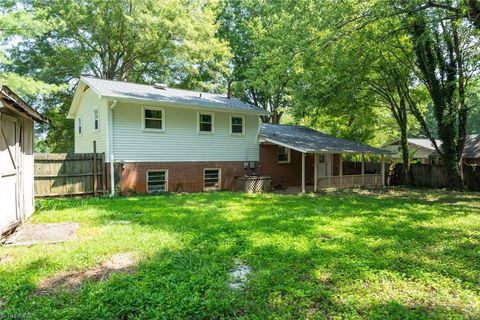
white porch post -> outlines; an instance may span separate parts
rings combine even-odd
[[[366,154],[362,153],[362,161],[361,168],[362,182],[362,186],[365,186],[365,155]]]
[[[305,160],[306,154],[304,153],[302,153],[302,192],[304,195],[306,191],[305,184]]]
[[[343,155],[341,152],[339,155],[339,169],[340,183],[340,187],[343,187]]]
[[[314,192],[317,192],[318,174],[318,161],[319,161],[318,157],[318,153],[315,153],[314,156]]]
[[[382,182],[382,186],[385,187],[385,163],[384,154],[382,154],[381,157],[381,166]]]

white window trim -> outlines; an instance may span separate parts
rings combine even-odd
[[[200,134],[214,134],[215,132],[215,117],[213,112],[199,111],[197,113],[197,133]],[[204,131],[200,131],[200,115],[210,115],[212,120],[212,129],[210,132]]]
[[[150,169],[152,170],[147,170],[146,175],[146,188],[147,193],[158,193],[158,191],[150,191],[149,188],[149,173],[152,172],[165,172],[165,191],[162,192],[168,192],[169,184],[169,174],[168,169]]]
[[[278,145],[277,152],[277,160],[279,164],[287,164],[291,163],[291,149],[287,147],[279,146]],[[278,148],[281,147],[287,149],[287,156],[288,160],[284,161],[282,161],[278,160]]]
[[[165,132],[166,116],[165,108],[161,107],[147,106],[143,106],[141,110],[142,114],[141,118],[142,122],[141,127],[142,131],[153,132]],[[148,128],[145,127],[145,110],[152,110],[161,111],[162,113],[162,120],[161,118],[162,124],[162,129]]]
[[[99,108],[94,108],[93,111],[93,126],[94,132],[98,132],[100,129],[100,117]],[[98,128],[95,128],[95,121],[98,121]],[[95,112],[97,113],[98,119],[95,119]]]
[[[206,191],[215,191],[222,190],[222,172],[221,168],[204,168],[203,171],[203,190]],[[210,189],[212,188],[207,189],[205,185],[205,171],[207,171],[208,170],[218,170],[219,174],[219,187],[216,189]]]
[[[82,136],[83,134],[84,129],[82,117],[80,116],[79,115],[77,123],[77,127],[76,129],[79,136]],[[81,128],[81,130],[78,129]]]
[[[230,114],[230,133],[231,135],[240,136],[244,136],[245,134],[245,116],[241,115]],[[232,131],[233,127],[232,122],[233,118],[241,118],[242,120],[242,131],[241,133],[237,133]]]

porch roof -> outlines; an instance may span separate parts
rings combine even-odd
[[[306,153],[355,153],[378,154],[391,154],[391,151],[373,147],[345,139],[334,137],[318,131],[302,126],[277,125],[271,124],[261,124],[259,132],[259,139],[268,142]]]

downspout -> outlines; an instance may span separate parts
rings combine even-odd
[[[109,110],[109,131],[110,157],[110,182],[111,188],[110,197],[112,197],[115,195],[114,176],[114,163],[115,157],[114,159],[113,132],[114,134],[113,127],[113,110],[117,104],[118,100],[113,100],[113,102]]]

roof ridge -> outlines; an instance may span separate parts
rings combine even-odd
[[[109,82],[113,82],[125,84],[129,84],[143,86],[150,87],[154,86],[151,84],[132,82],[119,80],[107,79],[100,78],[92,76],[81,76],[81,78],[91,79],[96,80]],[[203,91],[193,90],[183,89],[167,86],[167,91],[168,89],[186,92],[192,92],[200,94],[206,94],[224,97],[227,98],[227,94],[218,93],[214,93]],[[242,101],[236,98],[232,98],[239,101]]]

